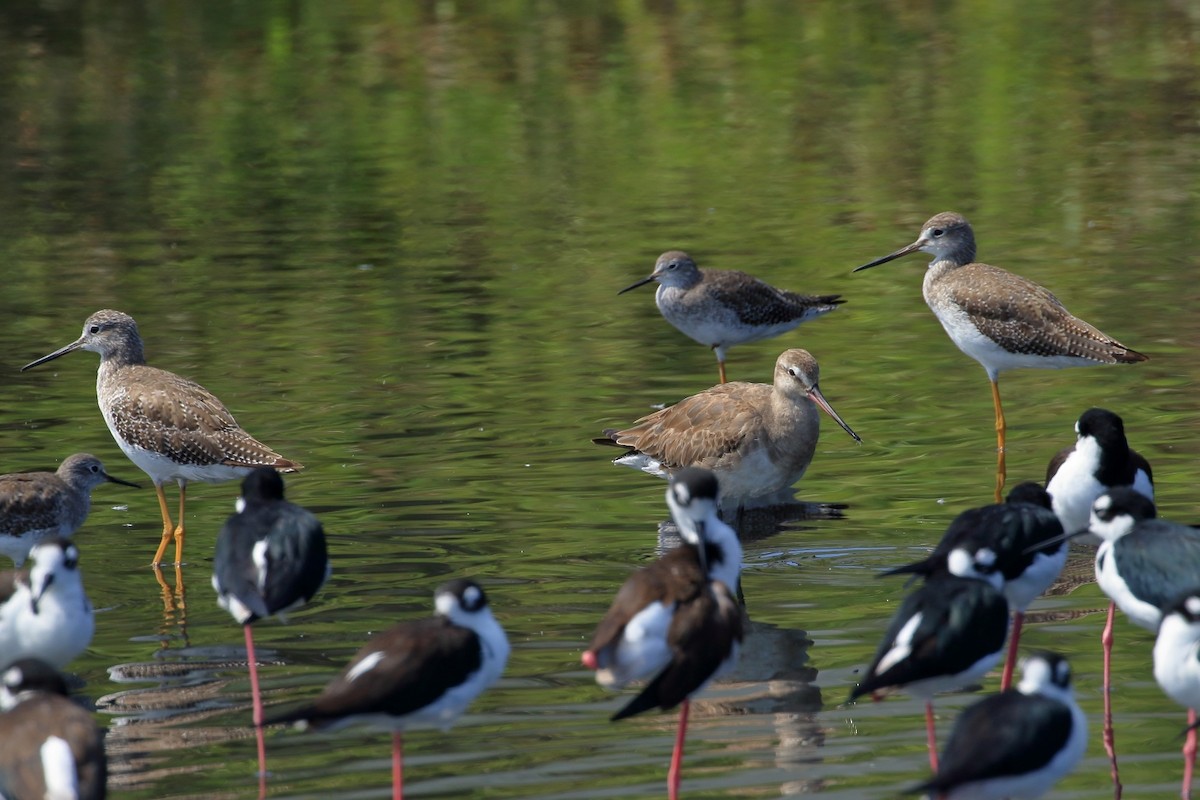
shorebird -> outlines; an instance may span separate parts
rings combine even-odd
[[[906,598],[890,624],[877,653],[849,698],[851,702],[863,695],[889,689],[901,689],[925,701],[927,742],[932,770],[938,770],[932,699],[937,692],[958,690],[983,677],[1001,659],[1008,627],[1009,605],[1001,589],[1003,581],[995,552],[984,546],[973,552],[961,547],[948,554],[946,571],[931,575],[924,584]]]
[[[956,720],[941,759],[941,766],[933,778],[911,789],[908,793],[927,793],[943,800],[1000,800],[1004,798],[1038,799],[1079,763],[1086,748],[1086,717],[1074,699],[1068,662],[1060,654],[1036,653],[1025,660],[1022,679],[1017,688],[991,695],[966,708]]]
[[[78,565],[79,553],[77,547],[67,539],[53,538],[36,545],[30,553],[35,564],[28,574],[9,571],[0,574],[0,658],[7,662],[28,657],[40,659],[60,669],[86,650],[94,632],[94,616],[92,607],[85,593]]]
[[[186,487],[189,481],[222,482],[239,478],[256,466],[269,466],[286,473],[303,469],[301,464],[284,458],[246,433],[218,398],[195,382],[146,364],[142,342],[135,319],[123,312],[106,309],[95,312],[85,322],[79,339],[22,367],[22,372],[81,348],[100,354],[97,384],[97,401],[109,430],[126,456],[153,480],[163,522],[162,538],[152,562],[160,565],[169,541],[174,537],[176,565],[182,564]],[[172,524],[163,485],[172,479],[180,486],[178,524]]]
[[[484,590],[474,581],[457,579],[444,584],[435,592],[436,617],[398,624],[371,639],[311,705],[267,719],[267,724],[293,722],[299,726],[332,730],[358,722],[393,732],[393,798],[399,800],[403,796],[402,731],[412,722],[429,722],[447,730],[473,699],[500,677],[511,649],[506,636],[490,610]]]
[[[972,227],[962,215],[944,211],[927,220],[916,242],[856,268],[855,272],[886,263],[919,250],[934,255],[923,280],[923,297],[957,347],[984,367],[991,384],[999,460],[996,498],[998,502],[1004,483],[1005,422],[998,386],[999,372],[1019,368],[1060,368],[1098,364],[1137,363],[1149,358],[1129,348],[1082,320],[1072,315],[1054,295],[1038,284],[1003,269],[975,261],[976,245]]]
[[[51,536],[69,537],[81,526],[89,513],[91,492],[98,485],[108,482],[139,488],[137,484],[108,475],[101,461],[91,454],[79,453],[66,458],[55,472],[29,472],[0,475],[0,552],[13,559],[17,568],[21,568],[34,544]]]
[[[1066,562],[1069,544],[1063,534],[1063,526],[1051,508],[1051,500],[1047,492],[1034,482],[1023,482],[1008,493],[1005,503],[966,510],[953,520],[932,554],[924,560],[888,571],[882,575],[907,574],[927,575],[943,573],[949,569],[949,558],[954,551],[964,549],[969,553],[988,548],[996,555],[996,565],[1004,579],[1003,591],[1013,614],[1013,626],[1000,689],[1008,689],[1011,683],[1025,610],[1056,580]]]
[[[647,277],[621,290],[621,294],[654,281],[659,283],[655,296],[656,305],[665,319],[688,337],[714,351],[718,362],[720,383],[726,383],[726,349],[741,344],[775,337],[793,329],[803,323],[833,311],[843,302],[839,295],[801,295],[773,287],[743,272],[700,269],[686,252],[668,251],[659,256],[653,272]]]
[[[1153,652],[1154,676],[1161,689],[1173,700],[1188,709],[1188,724],[1186,741],[1183,749],[1184,761],[1184,774],[1180,796],[1185,800],[1191,797],[1192,778],[1197,750],[1197,710],[1200,706],[1200,584],[1183,593],[1164,610]]]
[[[748,499],[770,494],[793,484],[803,476],[814,456],[819,430],[819,408],[824,410],[856,441],[862,441],[825,400],[818,386],[819,370],[815,358],[804,349],[788,349],[776,361],[773,385],[737,382],[715,386],[639,420],[626,430],[606,429],[604,437],[592,440],[597,444],[616,445],[627,450],[613,462],[663,477],[690,465],[712,469],[719,476],[723,501],[740,505]]]
[[[1075,425],[1076,442],[1055,455],[1047,468],[1046,487],[1053,500],[1053,506],[1067,534],[1075,534],[1087,529],[1094,501],[1103,493],[1118,486],[1130,486],[1149,500],[1155,499],[1151,466],[1142,456],[1129,447],[1121,417],[1106,409],[1092,408],[1082,413]]]
[[[243,479],[241,496],[236,504],[237,512],[226,520],[217,539],[212,580],[218,603],[243,627],[252,689],[253,717],[258,743],[260,781],[266,781],[265,744],[262,734],[263,712],[251,625],[256,620],[276,615],[283,619],[286,613],[309,602],[326,580],[330,572],[323,527],[316,517],[305,509],[284,500],[284,479],[271,467],[258,467]]]
[[[1097,583],[1110,600],[1106,624],[1102,635],[1105,731],[1104,739],[1114,785],[1120,793],[1111,710],[1111,658],[1115,609],[1119,607],[1134,624],[1152,632],[1157,631],[1167,608],[1184,593],[1200,585],[1200,530],[1189,526],[1157,519],[1154,504],[1131,487],[1117,487],[1100,496],[1094,503],[1089,530],[1103,540],[1097,551],[1095,565]]]
[[[19,659],[5,668],[0,678],[0,740],[0,792],[4,797],[86,800],[102,800],[106,795],[107,770],[103,731],[97,727],[90,714],[68,698],[66,685],[61,675],[50,665],[35,659]]]
[[[656,708],[668,711],[680,705],[680,717],[668,779],[668,797],[673,800],[678,797],[683,753],[691,696],[701,691],[708,682],[733,666],[744,634],[742,612],[735,595],[743,553],[735,532],[718,518],[718,478],[709,470],[688,467],[672,476],[667,492],[667,502],[684,543],[650,565],[635,572],[625,581],[581,658],[583,665],[596,672],[596,681],[607,688],[620,688],[633,681],[648,680],[646,688],[610,718],[615,721]]]

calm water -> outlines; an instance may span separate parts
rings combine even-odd
[[[605,694],[577,664],[581,648],[628,570],[655,557],[664,485],[611,463],[589,437],[712,384],[714,359],[659,319],[648,288],[618,298],[615,291],[649,272],[659,251],[681,246],[710,267],[745,269],[788,289],[845,294],[841,310],[784,338],[732,350],[730,377],[765,382],[781,349],[804,345],[821,360],[824,394],[865,440],[860,447],[829,423],[800,498],[849,506],[840,515],[762,526],[747,543],[744,587],[752,629],[740,670],[697,704],[684,775],[687,796],[889,797],[926,775],[921,706],[909,700],[843,705],[904,589],[873,574],[919,555],[959,510],[991,501],[995,451],[985,373],[951,345],[919,297],[922,262],[914,258],[852,277],[850,268],[912,241],[925,217],[959,209],[975,223],[981,257],[1048,285],[1076,313],[1153,358],[1145,366],[1006,374],[1010,480],[1038,478],[1084,408],[1100,404],[1123,414],[1133,444],[1154,462],[1163,516],[1193,521],[1200,436],[1196,258],[1200,12],[1194,4],[906,2],[580,3],[530,2],[298,3],[9,3],[0,8],[0,255],[4,286],[0,302],[0,468],[51,468],[72,451],[96,452],[116,475],[149,484],[115,447],[94,404],[95,354],[78,353],[25,375],[19,366],[73,339],[92,310],[117,307],[138,318],[151,363],[197,379],[221,397],[250,431],[309,468],[289,481],[289,497],[320,514],[330,535],[335,575],[310,610],[256,627],[269,703],[310,697],[373,631],[429,611],[433,587],[450,575],[482,579],[515,647],[505,678],[452,731],[409,735],[407,775],[412,796],[515,798],[660,797],[675,716],[606,722],[624,698]],[[256,779],[241,631],[216,605],[209,581],[212,542],[238,491],[233,484],[192,487],[183,596],[162,594],[147,565],[161,526],[153,491],[102,486],[80,541],[88,589],[100,612],[95,641],[73,668],[109,731],[115,797],[254,797]],[[1117,627],[1118,739],[1129,797],[1175,791],[1183,712],[1160,694],[1149,671],[1151,637],[1122,621]],[[1025,642],[1068,652],[1095,728],[1086,762],[1055,796],[1100,799],[1111,795],[1098,732],[1100,597],[1081,554],[1068,587],[1039,603]],[[287,731],[268,738],[272,796],[384,797],[388,791],[388,739],[374,734],[304,735]],[[940,700],[943,729],[971,696]]]

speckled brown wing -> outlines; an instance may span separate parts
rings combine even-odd
[[[56,736],[69,744],[76,765],[78,781],[78,800],[99,800],[106,796],[106,763],[102,733],[85,710],[66,698],[51,695],[32,699],[19,704],[0,719],[0,741],[4,742],[3,770],[0,776],[0,791],[5,797],[47,797],[40,747],[49,736]]]
[[[714,467],[726,456],[739,450],[752,431],[760,430],[762,425],[762,409],[769,407],[768,398],[772,388],[766,385],[735,382],[716,386],[639,420],[630,428],[615,432],[610,438],[617,443],[656,459],[669,469],[691,466]]]
[[[160,453],[181,464],[245,466],[272,466],[283,471],[294,471],[301,466],[284,458],[246,433],[219,399],[199,384],[166,371],[135,364],[112,375],[111,384],[104,387],[109,413],[120,436],[134,446]]]
[[[14,535],[33,530],[47,529],[57,526],[66,488],[54,473],[25,473],[0,476],[0,534]]]
[[[703,686],[733,653],[735,647],[742,642],[744,635],[742,611],[730,589],[717,580],[702,586],[700,591],[689,601],[680,604],[672,620],[668,641],[674,656],[670,664],[636,697],[612,718],[620,719],[655,708],[665,711],[672,709]]]
[[[1054,295],[1043,287],[1020,276],[989,265],[973,263],[951,272],[952,280],[940,281],[940,290],[949,292],[953,302],[968,314],[980,332],[1009,352],[1026,355],[1077,357],[1103,363],[1131,363],[1147,360],[1147,356],[1130,349],[1086,322],[1073,316]]]
[[[807,296],[779,289],[743,273],[731,271],[706,270],[705,278],[713,297],[722,305],[733,310],[741,323],[751,326],[772,325],[798,320],[804,320],[830,310],[843,302],[838,295]]]
[[[443,695],[446,690],[460,684],[482,665],[482,650],[478,635],[441,617],[401,623],[373,637],[355,656],[339,676],[328,684],[311,706],[272,718],[272,722],[307,720],[316,725],[352,716],[383,713],[399,717],[414,712]],[[350,681],[349,674],[365,658],[379,652],[384,653],[379,662]]]
[[[704,588],[706,576],[701,568],[694,548],[684,545],[669,551],[656,561],[637,571],[638,580],[629,579],[621,587],[593,636],[589,650],[600,651],[613,646],[620,638],[625,627],[631,618],[647,606],[655,602],[665,603],[687,601],[695,598]]]

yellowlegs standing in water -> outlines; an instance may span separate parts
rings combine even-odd
[[[1069,312],[1057,298],[1042,286],[1005,270],[975,261],[976,247],[973,231],[966,218],[954,212],[943,212],[926,221],[916,242],[854,269],[860,271],[920,251],[934,255],[923,280],[923,293],[925,300],[957,347],[984,367],[991,382],[999,456],[996,495],[999,503],[1004,481],[1004,457],[1006,426],[998,388],[998,373],[1017,368],[1060,368],[1098,364],[1137,363],[1149,358],[1130,349]]]
[[[684,544],[666,553],[656,562],[632,574],[622,586],[581,659],[584,666],[596,672],[596,681],[607,688],[620,688],[633,681],[649,681],[645,688],[610,719],[615,721],[656,708],[668,711],[680,705],[679,723],[668,779],[668,798],[678,797],[684,744],[691,696],[735,664],[744,633],[742,611],[735,596],[743,552],[735,532],[718,518],[718,480],[711,471],[689,467],[672,476],[666,499]]]
[[[632,427],[622,430],[609,429],[594,443],[624,447],[628,451],[614,461],[663,477],[690,465],[713,470],[719,476],[724,502],[741,506],[748,500],[789,487],[802,477],[814,456],[819,430],[819,406],[858,442],[862,441],[825,400],[818,386],[819,368],[815,358],[805,349],[790,349],[781,354],[776,362],[773,385],[737,382],[718,385],[638,420]]]
[[[97,381],[97,401],[111,433],[125,454],[152,479],[157,493],[163,525],[162,538],[152,562],[160,565],[170,538],[175,537],[175,564],[182,564],[186,491],[188,481],[222,482],[242,477],[256,466],[270,466],[284,472],[298,471],[303,466],[281,456],[246,433],[218,398],[198,384],[170,372],[145,365],[143,345],[135,320],[126,313],[108,309],[95,312],[86,321],[79,339],[22,367],[24,371],[79,349],[97,352],[101,358]],[[162,484],[173,479],[180,489],[178,524],[173,527]]]
[[[94,632],[94,612],[85,592],[79,568],[79,550],[66,538],[53,538],[36,545],[30,553],[35,565],[28,573],[0,572],[0,653],[5,661],[28,657],[40,659],[60,669],[87,649]]]
[[[620,294],[656,280],[659,284],[655,296],[656,304],[666,320],[691,339],[712,349],[718,361],[720,382],[726,383],[725,350],[736,345],[774,337],[793,329],[802,323],[830,312],[843,302],[838,295],[805,296],[778,289],[740,271],[701,270],[684,251],[668,251],[659,256],[651,275],[621,290]]]
[[[18,659],[5,669],[0,678],[0,739],[5,744],[0,750],[0,781],[6,796],[17,798],[73,798],[77,800],[100,800],[106,796],[107,770],[103,732],[83,707],[69,699],[65,681],[53,667],[40,659]]]
[[[507,637],[492,613],[483,589],[474,581],[459,579],[441,585],[435,593],[436,617],[403,622],[373,637],[310,705],[267,720],[267,724],[293,722],[302,728],[335,729],[358,722],[393,731],[393,799],[403,800],[402,735],[408,724],[426,722],[448,729],[474,699],[501,676],[511,649]]]
[[[325,582],[330,571],[323,527],[317,518],[307,510],[285,500],[283,478],[271,467],[258,467],[243,480],[236,513],[227,519],[219,534],[215,552],[212,582],[220,606],[228,611],[244,629],[252,691],[253,717],[258,747],[260,788],[265,791],[266,770],[262,704],[251,623],[276,614],[282,619],[286,613],[307,603]]]
[[[136,484],[108,475],[101,461],[93,455],[80,452],[65,459],[55,472],[14,473],[0,476],[0,552],[12,558],[18,568],[22,566],[31,548],[47,536],[70,536],[82,525],[90,510],[90,492],[101,483],[110,482],[138,488]]]

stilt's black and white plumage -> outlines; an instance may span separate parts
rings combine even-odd
[[[251,624],[256,620],[274,615],[280,616],[310,601],[330,574],[326,542],[321,523],[308,510],[284,500],[284,482],[274,468],[258,467],[248,474],[242,481],[242,494],[236,504],[237,512],[226,520],[217,541],[212,582],[220,606],[226,610],[243,626],[252,688],[253,718],[257,734],[260,780],[265,780],[265,744],[262,734],[263,713]]]
[[[924,560],[888,571],[884,575],[904,574],[931,575],[948,572],[948,556],[958,548],[972,553],[986,547],[996,554],[996,566],[1004,579],[1003,591],[1015,618],[1001,684],[1002,691],[1010,686],[1024,614],[1031,603],[1053,584],[1066,562],[1069,543],[1063,536],[1063,527],[1051,507],[1051,498],[1044,489],[1031,481],[1015,486],[1003,503],[966,510],[953,520],[932,554]]]
[[[444,584],[435,591],[435,617],[401,623],[373,637],[310,705],[272,717],[267,723],[293,722],[301,726],[333,730],[356,722],[393,732],[393,797],[402,797],[402,732],[412,723],[430,723],[447,730],[480,693],[496,681],[502,673],[511,650],[504,632],[492,614],[484,590],[474,581],[458,579]]]
[[[1104,739],[1114,783],[1119,785],[1111,707],[1111,657],[1115,609],[1120,608],[1132,622],[1150,631],[1157,631],[1167,608],[1184,593],[1200,585],[1200,530],[1185,525],[1157,519],[1153,503],[1132,487],[1116,487],[1095,499],[1088,530],[1102,539],[1095,561],[1096,581],[1111,601],[1102,638],[1103,649]]]
[[[943,800],[1031,800],[1042,797],[1052,786],[1075,767],[1086,749],[1086,718],[1073,697],[1069,665],[1063,657],[1050,653],[1037,653],[1026,658],[1019,687],[989,696],[965,709],[957,719],[941,758],[941,765],[932,779],[912,789],[910,793],[924,792]]]
[[[1164,692],[1173,700],[1188,709],[1188,727],[1183,751],[1184,759],[1184,772],[1180,796],[1185,800],[1191,796],[1191,786],[1197,747],[1197,711],[1200,707],[1200,584],[1185,592],[1165,609],[1158,633],[1153,653],[1155,679]]]
[[[666,499],[684,543],[626,579],[581,659],[586,667],[596,671],[596,681],[607,688],[619,688],[638,680],[650,681],[642,691],[611,718],[617,720],[656,708],[666,711],[681,705],[680,721],[668,781],[669,798],[677,798],[690,697],[735,663],[743,635],[743,615],[735,594],[743,554],[735,532],[719,519],[718,479],[710,470],[688,467],[672,475]]]
[[[1001,659],[1008,627],[1008,603],[1001,589],[1003,582],[996,553],[987,546],[973,551],[960,547],[951,551],[946,559],[947,571],[931,575],[923,585],[907,597],[891,622],[876,655],[850,696],[851,701],[863,695],[889,689],[901,689],[926,701],[926,725],[931,764],[936,771],[936,742],[931,698],[938,692],[961,689],[980,679]]]
[[[0,797],[57,800],[102,800],[106,795],[107,772],[103,732],[97,727],[89,713],[68,698],[66,685],[59,673],[46,662],[35,659],[20,659],[9,665],[0,675],[0,750]]]
[[[1074,444],[1060,451],[1051,461],[1047,469],[1046,487],[1053,500],[1053,508],[1067,533],[1073,534],[1087,529],[1094,500],[1107,490],[1120,486],[1130,486],[1150,500],[1154,499],[1152,470],[1147,460],[1129,447],[1121,417],[1106,409],[1092,408],[1082,413],[1075,427],[1077,439]]]
[[[6,663],[23,658],[36,658],[60,669],[86,650],[94,632],[93,608],[85,593],[79,567],[79,550],[69,539],[55,537],[36,545],[30,553],[35,565],[28,573],[0,572],[0,658]]]

